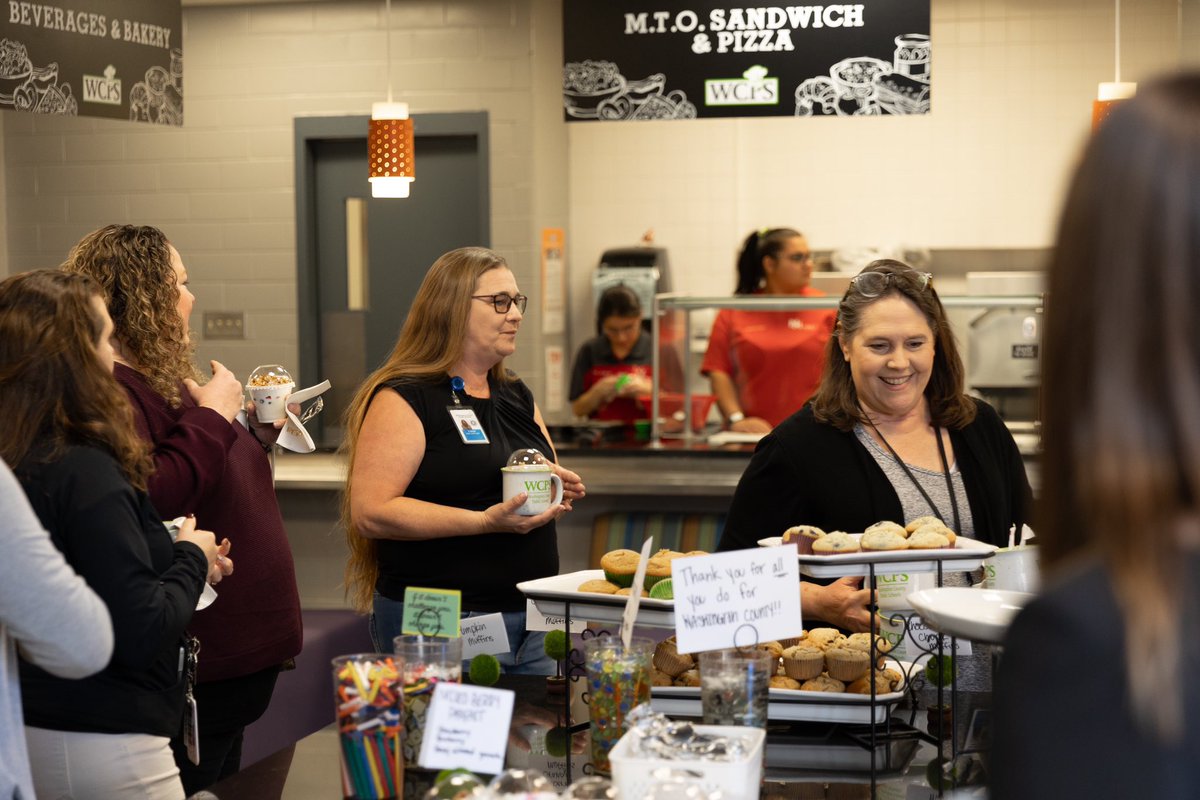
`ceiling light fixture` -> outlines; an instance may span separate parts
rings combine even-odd
[[[1115,76],[1113,82],[1101,82],[1098,87],[1097,99],[1093,101],[1092,125],[1095,129],[1111,111],[1119,101],[1132,97],[1136,92],[1136,82],[1121,82],[1120,27],[1120,0],[1115,0]]]
[[[414,144],[413,121],[409,116],[407,103],[393,101],[392,82],[391,37],[390,12],[391,0],[385,0],[386,52],[388,90],[386,102],[373,103],[368,138],[369,180],[374,198],[409,198],[411,184],[414,180]]]

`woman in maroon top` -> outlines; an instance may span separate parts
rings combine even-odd
[[[86,235],[71,251],[63,269],[90,275],[102,285],[114,326],[115,376],[129,395],[139,433],[152,444],[155,469],[148,482],[150,500],[166,519],[194,512],[199,525],[229,539],[239,556],[236,576],[222,583],[219,600],[195,616],[188,630],[200,640],[198,701],[201,761],[197,766],[189,760],[180,735],[171,742],[189,795],[239,769],[243,729],[266,710],[281,666],[300,652],[302,629],[293,561],[276,498],[266,449],[279,432],[272,424],[259,424],[249,407],[250,430],[235,420],[243,404],[241,382],[219,362],[211,361],[212,379],[200,386],[187,324],[195,298],[187,287],[187,272],[179,254],[159,229],[147,226],[110,225]]]

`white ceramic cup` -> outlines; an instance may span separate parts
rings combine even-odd
[[[1034,592],[1038,590],[1040,576],[1038,560],[1038,550],[1036,546],[1024,545],[1000,549],[984,562],[985,578],[983,587],[992,589],[1023,592]]]
[[[543,513],[549,508],[562,502],[563,496],[563,484],[561,478],[553,473],[552,467],[547,464],[533,464],[502,468],[503,490],[503,498],[506,502],[522,492],[528,493],[527,499],[515,512],[520,515],[531,516]]]
[[[295,386],[293,382],[263,386],[247,386],[250,396],[255,405],[255,414],[259,422],[272,422],[286,418],[287,402]]]

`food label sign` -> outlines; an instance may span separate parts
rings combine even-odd
[[[795,547],[779,546],[676,559],[671,564],[675,609],[675,626],[678,651],[682,653],[750,646],[762,642],[799,635],[802,630],[798,566]]]
[[[930,0],[865,0],[857,3],[818,5],[733,5],[721,1],[666,3],[650,0],[564,0],[564,117],[569,121],[606,121],[748,116],[858,116],[928,114],[930,110]]]
[[[175,126],[183,125],[182,0],[5,0],[0,6],[0,109],[45,114],[104,117]]]

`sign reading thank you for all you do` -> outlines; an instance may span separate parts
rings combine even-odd
[[[183,125],[182,0],[49,0],[43,3],[24,0],[0,0],[0,110],[15,110],[35,113],[103,117],[177,126]]]
[[[605,121],[760,116],[848,116],[928,114],[930,110],[930,0],[868,0],[818,5],[742,5],[719,0],[664,2],[660,0],[564,0],[564,52],[563,91],[564,112],[567,121]]]

